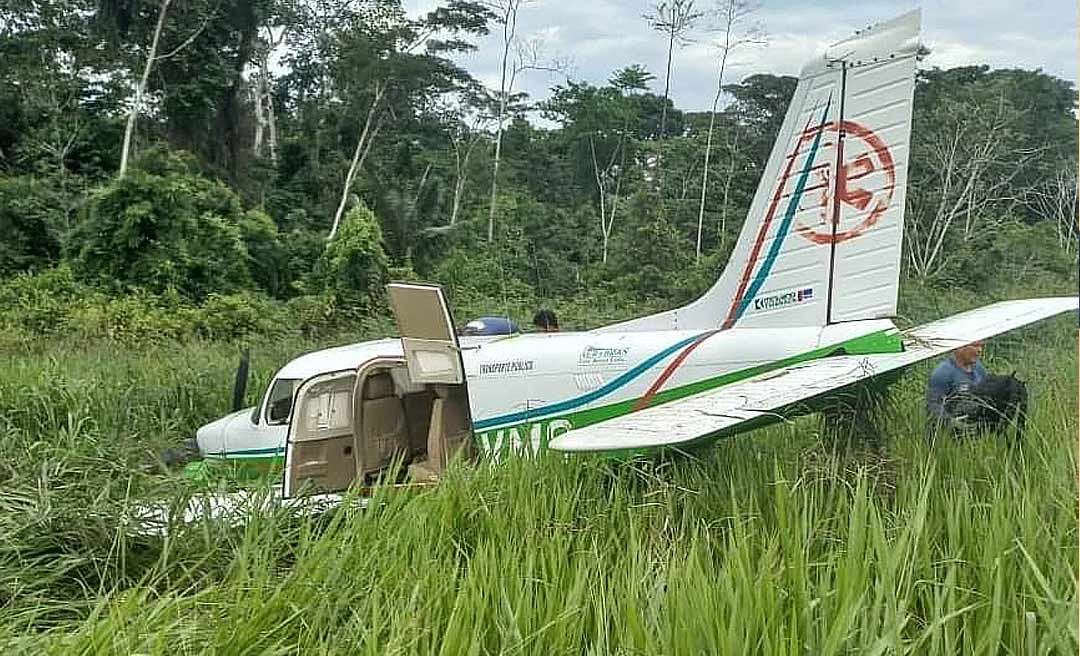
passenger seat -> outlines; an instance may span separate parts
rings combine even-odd
[[[393,379],[387,371],[368,376],[364,383],[361,416],[361,431],[358,437],[358,445],[360,474],[364,475],[378,471],[388,466],[396,455],[406,453],[408,449],[408,436],[405,413],[401,399],[396,395]]]

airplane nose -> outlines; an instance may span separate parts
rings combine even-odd
[[[217,452],[222,450],[222,442],[223,428],[220,424],[220,420],[200,427],[196,432],[195,443],[200,455],[205,456],[209,453]]]

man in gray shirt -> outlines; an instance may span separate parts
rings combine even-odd
[[[983,343],[980,339],[957,349],[937,366],[930,377],[926,397],[928,421],[931,428],[947,428],[964,430],[972,427],[965,421],[964,415],[954,416],[950,411],[947,402],[950,398],[964,395],[985,378],[987,373],[979,358],[982,352]]]

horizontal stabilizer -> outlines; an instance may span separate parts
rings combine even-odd
[[[550,449],[567,452],[588,452],[644,449],[681,445],[700,439],[735,431],[739,425],[752,420],[783,414],[784,409],[849,385],[941,355],[970,342],[991,337],[1066,312],[1079,310],[1077,297],[1055,297],[1001,302],[959,314],[906,331],[904,335],[905,350],[900,353],[829,357],[781,368],[717,389],[599,423],[566,432],[551,441]]]

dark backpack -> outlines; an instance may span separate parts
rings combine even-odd
[[[1028,389],[1024,382],[1016,378],[1015,371],[1008,375],[987,374],[981,382],[971,387],[966,393],[953,398],[946,404],[953,416],[966,415],[969,422],[983,428],[1004,432],[1008,429],[1010,425],[1015,425],[1017,438],[1021,438],[1025,429],[1029,399]]]

